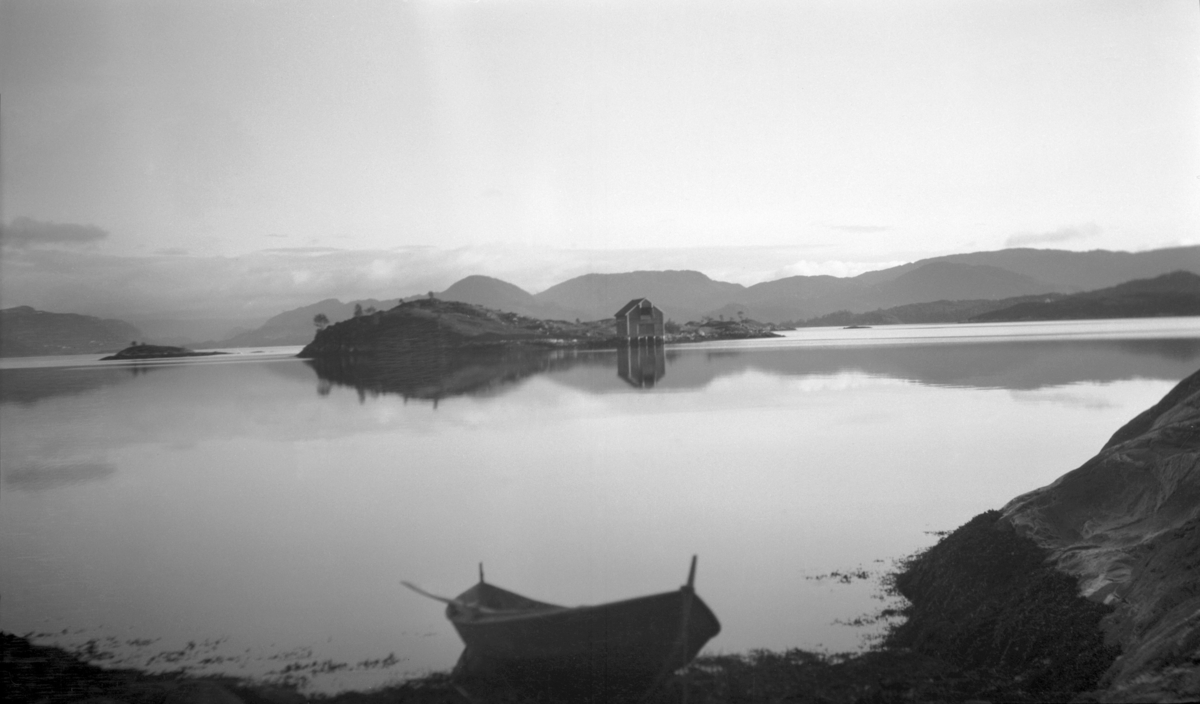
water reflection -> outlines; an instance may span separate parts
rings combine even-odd
[[[690,346],[632,345],[613,351],[552,351],[529,349],[431,350],[394,359],[351,357],[307,361],[317,375],[317,394],[327,396],[336,385],[355,388],[361,400],[385,394],[435,401],[459,395],[501,394],[528,377],[542,374],[559,383],[593,393],[612,393],[633,388],[641,390],[697,390],[724,378],[756,371],[778,377],[825,377],[849,373],[911,381],[922,385],[987,389],[1032,390],[1081,383],[1106,383],[1137,378],[1179,380],[1200,366],[1200,339],[1075,340],[1028,340],[869,346],[703,348]]]
[[[1135,340],[1040,340],[839,347],[782,347],[709,350],[683,347],[666,348],[665,366],[670,372],[657,383],[661,389],[693,389],[707,386],[720,378],[755,371],[781,377],[830,376],[853,373],[904,380],[931,386],[1028,390],[1087,382],[1107,383],[1137,378],[1178,380],[1193,372],[1200,363],[1200,339],[1143,339]]]
[[[120,384],[147,372],[150,368],[126,367],[92,367],[67,369],[48,367],[0,370],[0,403],[9,404],[33,405],[50,398],[81,395],[106,387]]]
[[[1027,390],[1086,382],[1106,383],[1139,377],[1178,380],[1193,372],[1200,363],[1200,339],[1139,339],[1132,340],[1021,340],[1000,342],[923,344],[886,347],[809,348],[802,351],[776,350],[716,366],[752,367],[776,375],[826,375],[850,372],[907,380],[930,386]]]
[[[628,344],[617,350],[617,361],[618,375],[633,387],[638,388],[653,388],[658,381],[665,375],[666,361],[666,355],[662,344]]]
[[[579,363],[585,355],[572,350],[553,350],[516,348],[448,349],[435,347],[394,358],[344,356],[306,360],[318,377],[317,393],[326,397],[334,386],[352,387],[358,392],[360,400],[385,394],[399,395],[407,399],[431,400],[436,404],[438,400],[459,395],[488,395],[536,374],[549,372]]]
[[[79,462],[59,464],[49,464],[34,462],[12,469],[5,467],[3,475],[4,484],[16,490],[31,491],[44,491],[78,484],[106,479],[116,473],[115,465],[104,462]]]

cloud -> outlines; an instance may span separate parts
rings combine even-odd
[[[460,273],[451,256],[441,251],[386,252],[307,249],[263,251],[234,257],[185,255],[119,256],[73,248],[10,248],[0,260],[0,299],[5,306],[26,305],[52,312],[77,313],[132,320],[142,317],[186,319],[222,317],[242,320],[265,319],[280,312],[325,299],[398,298],[430,290],[441,290],[469,272]]]
[[[115,474],[116,468],[112,464],[96,462],[81,462],[59,465],[44,465],[37,463],[5,472],[4,483],[17,490],[30,491],[44,491],[82,483],[103,480]]]
[[[154,254],[168,256],[186,256],[190,253],[188,250],[181,248],[166,248],[155,250]]]
[[[874,271],[900,265],[907,262],[901,260],[880,262],[876,261],[853,261],[831,260],[821,261],[801,260],[776,270],[770,280],[794,276],[813,276],[826,275],[845,278],[859,275],[869,271]]]
[[[96,226],[65,223],[44,222],[25,217],[18,217],[7,226],[0,228],[0,241],[3,245],[12,247],[67,246],[74,247],[92,245],[108,237],[110,233]]]
[[[1101,233],[1102,229],[1093,222],[1073,227],[1064,227],[1053,231],[1036,233],[1032,232],[1021,232],[1008,237],[1005,243],[1005,247],[1022,247],[1039,244],[1059,243],[1079,239],[1094,237]]]
[[[877,233],[891,230],[892,226],[870,225],[827,225],[831,229],[844,232],[857,233]]]
[[[322,246],[297,246],[293,247],[278,247],[261,250],[261,252],[268,253],[293,254],[327,254],[348,251],[340,248]]]

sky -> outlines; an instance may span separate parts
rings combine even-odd
[[[678,1],[444,0],[435,2],[289,0],[5,0],[0,3],[0,223],[0,306],[28,305],[61,312],[264,316],[326,297],[390,297],[443,288],[469,273],[497,276],[533,292],[586,272],[693,268],[717,279],[747,284],[798,274],[849,275],[938,254],[1015,247],[1134,250],[1200,243],[1200,6],[1193,0],[998,0]]]

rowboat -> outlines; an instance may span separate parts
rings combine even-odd
[[[535,600],[485,582],[481,566],[479,582],[453,599],[437,597],[410,586],[423,594],[447,602],[446,615],[466,646],[453,674],[460,679],[502,679],[508,682],[569,682],[573,684],[606,683],[639,686],[656,682],[690,662],[707,642],[721,631],[716,616],[693,590],[696,562],[693,556],[687,583],[678,590],[593,606],[565,607]]]

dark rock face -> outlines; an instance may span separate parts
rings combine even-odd
[[[1076,578],[1084,596],[1116,607],[1102,624],[1110,643],[1120,646],[1122,654],[1105,674],[1103,699],[1157,701],[1200,698],[1200,375],[1200,371],[1185,379],[1159,403],[1120,429],[1096,457],[1049,485],[1016,498],[1003,509],[1004,521],[1045,549],[1058,569]]]
[[[910,602],[902,611],[905,621],[891,630],[884,643],[889,650],[910,650],[940,659],[960,669],[1004,683],[999,691],[975,692],[979,698],[1012,701],[1067,700],[1077,693],[1094,689],[1119,652],[1105,643],[1100,624],[1112,608],[1080,597],[1075,580],[1046,564],[1046,551],[1002,522],[996,510],[981,514],[942,539],[938,544],[910,560],[895,578],[895,589]]]

